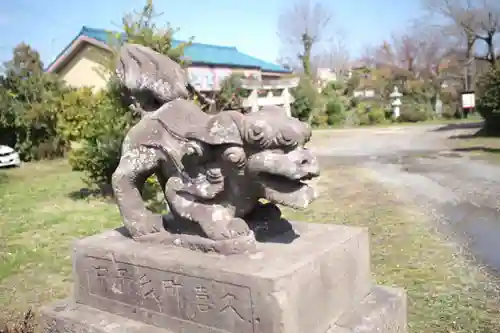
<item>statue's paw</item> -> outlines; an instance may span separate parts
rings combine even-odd
[[[165,230],[163,226],[163,219],[162,215],[152,214],[148,214],[143,218],[139,221],[132,224],[128,228],[130,232],[132,237],[135,239],[142,236],[158,233]]]
[[[240,237],[248,235],[251,232],[247,224],[243,219],[239,218],[235,218],[231,219],[222,232],[222,236],[227,239],[231,239]]]
[[[165,244],[170,242],[171,240],[171,235],[169,232],[165,231],[161,231],[161,232],[152,233],[148,234],[144,234],[139,236],[134,237],[134,240],[138,242],[146,243]]]

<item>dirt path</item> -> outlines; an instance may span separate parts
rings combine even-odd
[[[382,184],[397,189],[402,197],[418,205],[435,220],[440,228],[469,249],[476,259],[500,275],[500,165],[496,165],[474,158],[462,153],[452,152],[447,139],[451,136],[474,132],[474,128],[462,128],[447,130],[439,130],[440,126],[413,126],[394,129],[378,129],[343,131],[336,133],[318,132],[312,149],[317,152],[325,166],[329,164],[353,165],[369,168],[377,181]]]

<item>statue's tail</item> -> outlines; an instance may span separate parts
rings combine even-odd
[[[124,92],[132,109],[142,114],[155,110],[162,105],[170,101],[181,98],[185,98],[189,97],[187,85],[188,83],[186,71],[177,63],[165,55],[159,53],[149,48],[136,44],[124,44],[120,50],[118,60],[116,66],[116,72],[120,85],[124,88]]]

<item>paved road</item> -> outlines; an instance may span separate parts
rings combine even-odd
[[[313,148],[325,163],[356,165],[371,168],[380,183],[400,189],[406,197],[415,202],[429,213],[443,230],[452,233],[455,238],[468,248],[479,261],[500,275],[500,165],[494,165],[456,152],[452,152],[446,140],[449,136],[476,132],[477,128],[465,128],[442,130],[442,126],[410,126],[393,129],[346,130],[321,138]],[[318,133],[317,138],[327,134]]]

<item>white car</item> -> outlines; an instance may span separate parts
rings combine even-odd
[[[0,167],[6,167],[10,166],[19,167],[21,163],[20,157],[18,152],[15,151],[15,150],[8,146],[2,145],[0,145]]]

